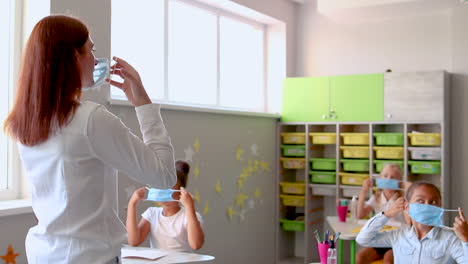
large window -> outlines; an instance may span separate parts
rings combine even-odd
[[[13,1],[6,0],[4,1],[0,1],[0,33],[2,37],[0,39],[0,118],[1,122],[0,137],[0,192],[7,190],[9,186],[8,159],[8,141],[6,136],[3,131],[3,121],[7,115],[9,107],[9,101],[11,86],[12,58],[11,54],[12,46],[13,30],[12,22],[14,18],[13,15],[14,12]]]
[[[112,0],[112,16],[111,20],[112,26],[112,42],[111,51],[113,55],[121,57],[134,65],[138,69],[150,97],[154,99],[162,99],[165,97],[164,93],[165,73],[164,69],[165,65],[164,50],[164,0],[140,0],[136,1],[120,0]],[[126,98],[121,90],[114,87],[111,89],[113,98]]]
[[[126,58],[137,67],[151,98],[164,102],[235,109],[247,111],[267,112],[267,90],[266,83],[267,63],[265,56],[266,25],[238,15],[194,1],[179,0],[139,1],[137,6],[133,1],[119,0],[112,0],[112,33],[111,54]],[[117,88],[111,88],[111,99],[125,99],[124,95]],[[118,19],[126,16],[125,20]]]
[[[25,198],[29,195],[25,191],[20,198],[20,188],[27,185],[26,181],[21,174],[21,167],[15,143],[6,136],[3,130],[4,121],[12,105],[14,94],[18,68],[23,45],[22,41],[26,41],[33,27],[39,20],[50,13],[50,0],[36,0],[32,1],[10,0],[0,0],[0,102],[0,200],[8,200],[21,198]],[[24,14],[29,14],[23,18]]]

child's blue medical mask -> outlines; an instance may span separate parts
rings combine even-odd
[[[409,206],[409,214],[412,219],[417,222],[421,224],[429,226],[444,227],[442,220],[442,216],[445,211],[457,211],[459,210],[448,209],[444,209],[440,207],[427,204],[411,203]]]
[[[396,190],[400,190],[399,183],[400,182],[399,180],[384,178],[376,178],[376,184],[379,189],[385,189]]]
[[[178,201],[178,200],[173,199],[173,196],[172,196],[174,192],[180,192],[180,190],[166,189],[160,189],[148,188],[148,191],[146,200],[149,200],[159,202]]]
[[[109,59],[105,58],[95,58],[96,64],[94,68],[93,75],[94,84],[92,86],[83,88],[83,90],[89,90],[98,88],[103,85],[105,81],[108,77],[110,73],[110,68]]]

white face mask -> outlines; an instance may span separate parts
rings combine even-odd
[[[109,76],[110,72],[110,68],[109,59],[105,58],[97,58],[96,61],[97,62],[94,68],[93,75],[94,84],[89,87],[84,87],[83,89],[84,91],[98,88],[103,85],[105,81]]]

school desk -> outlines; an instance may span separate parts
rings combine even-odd
[[[343,264],[343,240],[350,240],[350,264],[356,264],[356,242],[355,240],[359,232],[361,227],[365,224],[366,221],[358,220],[360,221],[352,221],[348,219],[346,222],[340,222],[337,216],[327,216],[327,221],[333,230],[334,233],[340,232],[341,233],[339,237],[338,244],[338,264]]]
[[[139,259],[133,258],[122,258],[121,261],[122,264],[159,264],[180,263],[189,263],[187,262],[196,263],[206,263],[207,261],[211,261],[215,259],[213,256],[190,253],[171,251],[151,248],[143,247],[139,247],[135,249],[152,250],[168,254],[156,260]],[[129,247],[134,249],[136,247]]]
[[[362,227],[366,224],[367,220],[363,219],[356,221],[352,221],[348,219],[346,222],[340,222],[336,216],[328,216],[327,221],[335,233],[337,232],[341,232],[338,243],[338,264],[343,264],[343,240],[350,240],[350,260],[351,264],[355,264],[356,248],[356,242],[355,240],[360,231]],[[380,231],[389,231],[400,228],[401,224],[398,222],[390,220]]]

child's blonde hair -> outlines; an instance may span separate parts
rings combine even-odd
[[[382,167],[381,173],[387,168],[391,168],[398,171],[398,172],[400,176],[399,178],[402,179],[403,173],[401,169],[400,165],[393,163],[386,163],[383,168]]]

